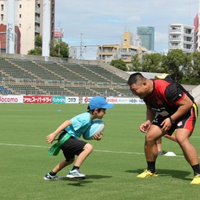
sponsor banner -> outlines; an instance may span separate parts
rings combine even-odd
[[[52,103],[52,96],[23,96],[23,103]]]
[[[52,103],[55,104],[65,104],[66,103],[66,99],[65,96],[53,96],[52,99]]]
[[[144,101],[142,99],[138,98],[119,98],[115,97],[117,98],[113,97],[110,97],[106,98],[108,103],[119,104],[144,104]]]
[[[117,104],[144,104],[144,101],[142,99],[138,98],[121,98],[115,97],[117,98],[113,97],[107,97],[106,99],[108,103]],[[93,97],[83,97],[82,102],[83,103],[89,103],[92,98]]]
[[[17,95],[0,95],[0,103],[23,103],[23,96]]]
[[[93,97],[83,97],[82,100],[83,105],[84,104],[88,104]]]
[[[69,104],[74,104],[72,103],[78,104],[79,102],[79,97],[66,97],[66,103]]]
[[[58,96],[53,96],[52,99],[52,103],[55,104],[78,104],[79,102],[79,97],[72,97]]]

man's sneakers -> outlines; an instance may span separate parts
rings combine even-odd
[[[200,183],[200,174],[196,174],[198,175],[195,175],[194,179],[190,182],[190,184],[194,184],[199,185]]]
[[[145,171],[137,176],[139,178],[145,178],[152,177],[156,177],[159,175],[155,172],[156,173],[153,173],[150,171],[146,169]]]
[[[69,173],[65,176],[68,178],[79,178],[84,179],[85,178],[85,174],[83,174],[77,169],[76,169],[69,171]]]
[[[55,176],[57,175],[53,176],[48,173],[46,173],[45,177],[44,175],[44,180],[59,180],[63,179],[63,177]]]

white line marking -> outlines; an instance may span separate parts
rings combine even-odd
[[[38,148],[50,148],[50,146],[48,147],[47,146],[33,145],[17,144],[16,144],[0,143],[0,146],[9,146],[24,147]],[[140,155],[144,155],[144,153],[134,152],[117,151],[103,150],[95,150],[94,148],[94,151],[99,152],[110,153],[121,154],[125,154]],[[181,155],[176,155],[176,157],[180,157],[182,158],[185,156]],[[198,158],[200,158],[199,156]]]
[[[46,146],[32,145],[18,144],[12,144],[4,143],[0,143],[0,146],[11,146],[20,147],[24,147],[39,148],[44,148],[48,149],[51,147],[49,146],[50,147]],[[144,155],[144,153],[134,152],[117,151],[103,150],[95,150],[93,151],[100,152],[108,153],[121,154],[125,154],[140,155]],[[177,155],[177,157],[184,157],[181,155]]]

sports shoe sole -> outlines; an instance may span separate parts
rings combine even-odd
[[[85,179],[85,176],[78,176],[68,175],[65,177],[72,179],[72,178],[81,179]]]

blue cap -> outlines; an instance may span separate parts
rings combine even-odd
[[[92,98],[89,103],[90,110],[100,109],[101,108],[105,109],[109,109],[113,107],[114,105],[115,104],[110,104],[106,102],[106,98],[101,96],[96,96]]]

